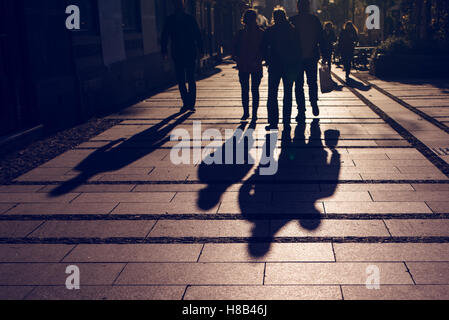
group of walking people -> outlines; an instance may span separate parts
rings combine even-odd
[[[284,93],[283,102],[283,127],[291,127],[291,121],[293,98],[293,86],[295,86],[295,94],[298,111],[296,121],[300,123],[305,121],[306,101],[304,90],[304,76],[306,76],[309,90],[309,99],[312,110],[314,116],[319,116],[318,95],[318,62],[322,56],[324,65],[331,66],[334,45],[337,41],[332,23],[328,21],[323,28],[319,18],[310,13],[310,0],[298,0],[298,14],[288,19],[285,9],[279,6],[274,9],[271,26],[264,30],[257,24],[257,12],[251,8],[244,13],[242,20],[244,27],[235,38],[233,56],[237,63],[242,91],[243,116],[241,120],[246,120],[250,117],[249,106],[249,86],[251,81],[251,90],[253,98],[252,123],[257,122],[257,113],[259,105],[259,87],[263,76],[262,67],[264,60],[268,67],[268,99],[267,104],[269,125],[265,128],[269,131],[278,129],[279,119],[278,91],[282,79]],[[357,32],[353,23],[349,21],[345,25],[343,30],[338,40],[340,53],[343,61],[347,79],[349,78],[355,45],[358,41]]]
[[[279,6],[273,10],[271,26],[264,28],[259,24],[260,17],[255,9],[247,9],[242,18],[243,29],[235,36],[233,48],[233,57],[237,64],[242,92],[243,115],[242,120],[251,119],[252,124],[256,124],[260,99],[259,89],[263,75],[263,61],[268,65],[268,99],[267,103],[268,121],[267,131],[278,129],[279,119],[278,92],[282,80],[284,93],[283,102],[283,127],[290,127],[293,101],[293,88],[295,84],[295,94],[298,113],[296,119],[297,123],[305,122],[306,104],[304,89],[304,75],[306,75],[309,92],[309,99],[314,116],[319,116],[318,95],[318,62],[323,56],[323,63],[331,67],[333,47],[336,39],[332,23],[326,23],[324,29],[318,17],[310,13],[310,0],[298,0],[298,14],[289,19],[285,10]],[[168,18],[163,31],[161,40],[163,56],[167,58],[169,38],[172,43],[172,57],[175,65],[177,78],[183,102],[183,110],[194,110],[196,98],[196,87],[194,73],[198,50],[202,52],[203,45],[199,28],[194,18],[183,11],[183,0],[175,0],[176,13]],[[349,77],[357,36],[357,30],[351,22],[347,22],[338,41],[347,76]],[[250,103],[249,94],[250,90],[252,94],[252,113],[250,116]]]

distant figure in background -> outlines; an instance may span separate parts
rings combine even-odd
[[[249,101],[250,79],[251,77],[252,107],[252,124],[256,124],[260,97],[259,92],[260,83],[263,77],[262,56],[262,47],[264,32],[257,24],[257,12],[252,9],[248,9],[244,14],[242,18],[242,22],[244,29],[240,30],[234,40],[233,51],[233,56],[237,64],[242,93],[243,115],[242,120],[246,120],[250,117],[249,110]]]
[[[310,0],[298,0],[298,10],[299,14],[291,18],[290,21],[298,31],[299,37],[296,41],[301,44],[302,54],[302,59],[301,68],[297,74],[295,90],[298,110],[297,123],[305,122],[305,116],[306,106],[304,90],[304,72],[306,75],[309,88],[309,98],[313,111],[314,116],[319,116],[318,97],[318,62],[320,58],[320,50],[322,54],[325,47],[323,33],[323,28],[319,19],[314,15],[310,13]]]
[[[292,107],[292,90],[294,81],[300,68],[301,56],[301,50],[296,29],[289,21],[285,9],[279,6],[273,10],[273,25],[265,32],[264,47],[264,56],[268,66],[269,77],[268,80],[268,100],[267,105],[269,126],[265,127],[267,131],[278,129],[279,117],[278,92],[281,79],[282,79],[284,88],[283,111],[283,118],[284,130],[290,127]]]
[[[338,41],[337,40],[334,30],[334,27],[332,22],[329,21],[324,24],[324,36],[323,34],[325,48],[323,48],[323,63],[329,67],[329,70],[331,70],[332,62],[332,57],[334,48],[334,44]]]
[[[350,75],[352,63],[354,56],[354,50],[357,43],[359,39],[358,36],[358,31],[352,21],[347,21],[340,35],[338,44],[340,53],[342,58],[344,69],[346,73],[346,81],[348,81]]]
[[[203,50],[203,43],[200,30],[194,17],[184,12],[184,0],[174,0],[175,13],[167,18],[162,34],[161,41],[163,59],[168,59],[168,42],[171,41],[171,49],[172,57],[176,71],[176,75],[183,104],[181,111],[195,110],[196,98],[195,66],[198,53],[202,54]],[[186,81],[188,84],[188,90],[186,86]]]

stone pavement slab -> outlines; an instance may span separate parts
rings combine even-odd
[[[45,263],[43,262],[52,263],[60,262],[76,245],[54,244],[0,244],[0,263],[12,262],[17,263],[36,262]]]
[[[449,261],[449,243],[335,243],[334,246],[336,261]]]
[[[125,268],[118,278],[116,283],[122,285],[141,285],[145,284],[162,285],[193,285],[197,284],[206,285],[260,285],[263,283],[264,267],[264,263],[161,263],[156,264],[148,263],[129,263]]]
[[[275,262],[306,262],[321,261],[319,262],[330,261],[335,261],[331,243],[275,243],[271,245],[261,243],[253,244],[253,251],[258,252],[262,251],[268,246],[270,249],[267,254],[262,257],[253,257],[248,250],[248,244],[241,243],[225,244],[205,244],[204,248],[201,253],[200,262],[250,262],[254,261]]]
[[[449,213],[449,201],[435,202],[431,201],[426,201],[427,204],[431,209],[434,213],[441,213],[439,214]]]
[[[48,204],[42,203],[21,203],[16,206],[7,212],[7,215],[31,215],[29,216],[38,215],[105,215],[110,213],[119,203],[49,203]]]
[[[365,285],[367,278],[367,268],[371,265],[366,263],[342,263],[338,262],[336,263],[267,263],[265,275],[265,284],[273,285],[280,284],[315,285]],[[376,265],[380,271],[382,284],[413,284],[412,278],[407,272],[403,263],[377,263]]]
[[[65,286],[67,275],[65,272],[69,264],[49,263],[0,263],[0,286],[12,286],[35,285],[56,285]],[[116,278],[123,269],[125,264],[112,263],[106,264],[97,264],[92,263],[88,264],[77,264],[80,271],[80,281],[81,285],[112,285]]]
[[[43,223],[42,221],[0,221],[0,238],[24,237],[25,237],[31,233]]]
[[[449,285],[449,262],[407,262],[407,266],[416,284],[428,284]]]
[[[28,236],[32,238],[109,238],[113,237],[120,238],[132,237],[139,238],[145,238],[155,224],[155,221],[150,220],[146,221],[97,221],[48,221]]]
[[[80,244],[64,258],[64,262],[78,263],[79,262],[141,262],[196,262],[200,255],[203,245],[201,244],[122,244],[118,245],[114,244],[108,244],[96,245],[90,244],[86,245]]]
[[[424,220],[415,219],[413,220],[390,220],[384,221],[387,227],[393,237],[421,236],[424,237],[445,237],[449,236],[449,220],[444,219],[440,219],[432,220],[428,219]]]
[[[349,202],[329,202],[325,201],[324,204],[326,213],[329,214],[409,214],[432,214],[432,211],[425,202]]]
[[[372,290],[368,289],[364,286],[342,286],[342,292],[345,300],[445,300],[449,299],[449,286],[445,285],[381,285],[379,290]]]
[[[341,294],[339,286],[275,286],[269,285],[271,286],[189,286],[184,297],[184,300],[283,300],[341,300]]]
[[[185,286],[83,286],[81,290],[68,290],[63,286],[37,286],[30,294],[26,296],[26,300],[181,300],[186,289]]]

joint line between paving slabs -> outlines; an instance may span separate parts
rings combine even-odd
[[[345,300],[342,288],[342,285],[339,285],[339,287],[341,295],[342,300]]]
[[[410,271],[410,270],[407,265],[405,261],[403,261],[403,263],[406,269],[406,271],[410,276],[412,280],[414,285],[417,285],[415,281],[411,272]]]
[[[198,263],[200,260],[200,258],[203,252],[204,248],[206,244],[205,243],[203,244],[198,257],[196,262]]]
[[[46,221],[42,221],[42,223],[41,223],[30,232],[23,238],[26,238],[32,234],[32,233],[38,229],[45,223],[46,223]]]
[[[391,237],[393,237],[384,219],[382,219],[382,221],[384,225],[390,236]]]
[[[337,262],[335,250],[334,245],[334,241],[331,241],[331,246],[334,258],[334,262]]]
[[[126,264],[125,262],[125,265],[118,274],[112,283],[112,286],[115,286],[118,279],[122,273],[129,263],[128,261]]]
[[[151,227],[149,231],[144,238],[145,239],[146,239],[150,236],[149,235],[155,227],[156,225],[160,220],[160,219],[161,218],[157,219],[153,226]]]
[[[34,287],[21,299],[23,300],[27,300],[28,297],[32,295],[32,293],[38,288],[37,284],[36,286],[32,286]]]
[[[181,298],[181,300],[184,300],[186,293],[188,289],[191,285],[186,285],[186,287]]]
[[[62,263],[64,259],[70,255],[75,249],[79,244],[75,244],[62,258],[59,262],[60,263]]]
[[[263,285],[265,285],[265,281],[266,273],[267,262],[265,262],[264,265],[263,280],[262,286]]]

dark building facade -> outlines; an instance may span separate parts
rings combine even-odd
[[[80,123],[93,116],[110,112],[131,104],[146,96],[150,92],[173,82],[174,74],[172,63],[162,60],[159,43],[165,19],[173,10],[170,0],[0,0],[0,101],[1,105],[0,136],[42,125],[49,132]],[[230,53],[233,35],[240,26],[240,17],[246,2],[241,0],[186,0],[187,11],[195,16],[200,26],[204,39],[206,55],[200,62],[201,67],[206,67]],[[80,7],[80,30],[68,30],[64,24],[68,16],[66,9],[70,4]]]

